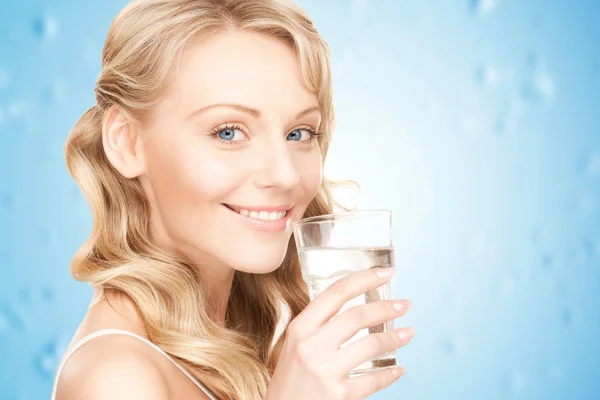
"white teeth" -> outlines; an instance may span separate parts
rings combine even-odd
[[[241,209],[237,212],[243,216],[255,219],[270,221],[278,220],[284,218],[286,214],[285,210],[271,212],[265,211],[252,211]]]

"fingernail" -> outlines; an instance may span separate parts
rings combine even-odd
[[[377,276],[381,278],[386,278],[392,276],[395,272],[395,268],[389,267],[385,267],[383,268],[377,268],[375,272],[376,272]]]
[[[401,340],[406,341],[410,339],[414,336],[414,330],[411,328],[408,329],[402,328],[396,331]]]
[[[393,377],[397,378],[397,377],[401,376],[404,372],[404,368],[400,367],[392,369],[392,373]]]
[[[406,310],[407,308],[404,302],[402,301],[394,301],[393,304],[394,309],[399,312]]]

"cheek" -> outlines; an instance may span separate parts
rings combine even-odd
[[[149,147],[147,153],[147,172],[148,178],[155,192],[155,197],[163,203],[167,202],[174,207],[197,206],[220,200],[246,179],[241,174],[244,170],[234,166],[230,157],[226,158],[197,146],[193,146],[188,143],[179,143],[172,141],[168,143],[157,143]]]
[[[245,169],[236,168],[235,164],[235,160],[228,160],[209,154],[204,154],[185,160],[181,160],[181,174],[184,182],[194,194],[198,202],[222,202],[228,195],[245,182],[246,178],[243,173]]]
[[[317,194],[321,186],[323,177],[321,154],[319,150],[311,152],[310,157],[304,158],[300,164],[299,172],[300,171],[301,184],[303,191],[303,201],[304,205],[308,205]]]

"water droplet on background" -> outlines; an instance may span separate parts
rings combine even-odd
[[[25,324],[23,320],[17,311],[12,307],[5,303],[0,305],[0,319],[3,319],[8,327],[9,330],[15,331],[19,331],[21,332],[25,330]]]
[[[537,15],[533,17],[532,23],[535,29],[539,30],[540,29],[544,28],[545,24],[545,17],[541,15]]]
[[[591,156],[590,157],[587,163],[587,173],[592,176],[600,176],[600,153],[596,153]]]
[[[530,72],[535,70],[539,68],[542,63],[542,56],[541,56],[534,51],[531,51],[526,54],[525,60],[525,64],[527,68]]]
[[[544,74],[539,74],[535,76],[535,85],[537,89],[542,96],[547,99],[553,99],[555,90],[553,80],[548,75]]]
[[[594,262],[598,258],[600,258],[600,238],[588,237],[583,240],[581,247],[581,251],[577,251],[575,259],[579,262],[584,264],[588,264]]]
[[[2,111],[4,122],[12,118],[18,118],[22,116],[26,113],[28,105],[24,102],[19,101],[15,101],[3,107]]]
[[[40,349],[38,353],[33,356],[33,362],[36,372],[43,378],[51,380],[53,378],[59,363],[68,346],[68,342],[64,337],[57,339],[51,339]]]
[[[48,303],[52,303],[55,299],[55,295],[54,290],[50,287],[43,287],[41,293],[41,298],[44,302]]]
[[[569,325],[573,322],[573,313],[571,309],[567,308],[566,308],[562,310],[560,314],[560,318],[563,324],[568,326]]]
[[[350,9],[355,12],[362,12],[366,11],[369,6],[370,0],[351,0],[350,3]]]
[[[45,245],[49,243],[50,241],[50,233],[47,229],[43,228],[45,229],[41,229],[38,234],[38,237],[40,244]]]
[[[55,341],[50,341],[42,348],[38,354],[34,355],[34,366],[37,373],[42,377],[47,379],[51,378],[55,371],[58,365],[57,347]]]
[[[534,228],[536,229],[533,229],[530,235],[531,244],[535,247],[533,248],[539,248],[543,243],[545,234],[543,230],[538,228]]]
[[[477,69],[476,74],[476,80],[480,85],[493,87],[497,85],[500,79],[500,72],[496,67],[487,65],[489,66],[484,66]]]
[[[441,340],[440,345],[442,351],[446,354],[451,356],[455,355],[456,351],[456,346],[455,342],[451,339],[447,338]]]
[[[474,13],[479,14],[488,14],[492,12],[497,6],[498,0],[470,0],[469,5],[470,10]]]
[[[554,260],[551,254],[546,253],[542,255],[540,260],[540,264],[543,270],[549,270],[553,268],[554,264]]]
[[[523,372],[516,372],[511,374],[509,378],[509,387],[510,393],[514,396],[519,396],[523,395],[527,387],[528,381],[526,374]]]
[[[58,21],[50,16],[44,16],[35,20],[33,24],[33,30],[36,35],[43,39],[49,39],[53,38],[58,34],[59,28]]]
[[[17,297],[19,301],[23,304],[25,304],[30,305],[32,300],[31,291],[29,288],[25,287],[20,289],[17,293]]]
[[[548,102],[554,99],[555,93],[555,88],[553,80],[549,75],[540,72],[536,72],[524,83],[521,92],[521,96],[523,100],[535,103],[542,101]]]
[[[56,79],[56,80],[44,88],[42,92],[42,97],[45,102],[50,103],[56,103],[61,104],[66,100],[68,91],[66,84],[60,79]]]
[[[497,135],[501,135],[502,134],[506,131],[507,127],[507,122],[502,118],[497,118],[495,122],[493,127],[494,131]]]

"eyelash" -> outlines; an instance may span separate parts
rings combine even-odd
[[[233,141],[227,141],[222,139],[218,137],[219,132],[220,132],[227,129],[233,129],[242,130],[242,129],[239,125],[235,124],[226,124],[228,125],[218,127],[214,129],[210,132],[210,136],[222,143],[226,145],[232,145],[236,143]]]
[[[210,136],[223,143],[227,145],[234,145],[237,141],[230,141],[224,140],[218,137],[219,132],[228,129],[240,130],[243,131],[242,127],[236,124],[226,124],[228,125],[218,127],[214,129],[210,132]],[[311,140],[322,136],[322,133],[318,132],[313,128],[309,126],[302,126],[292,130],[291,132],[295,130],[306,130],[309,134]]]

